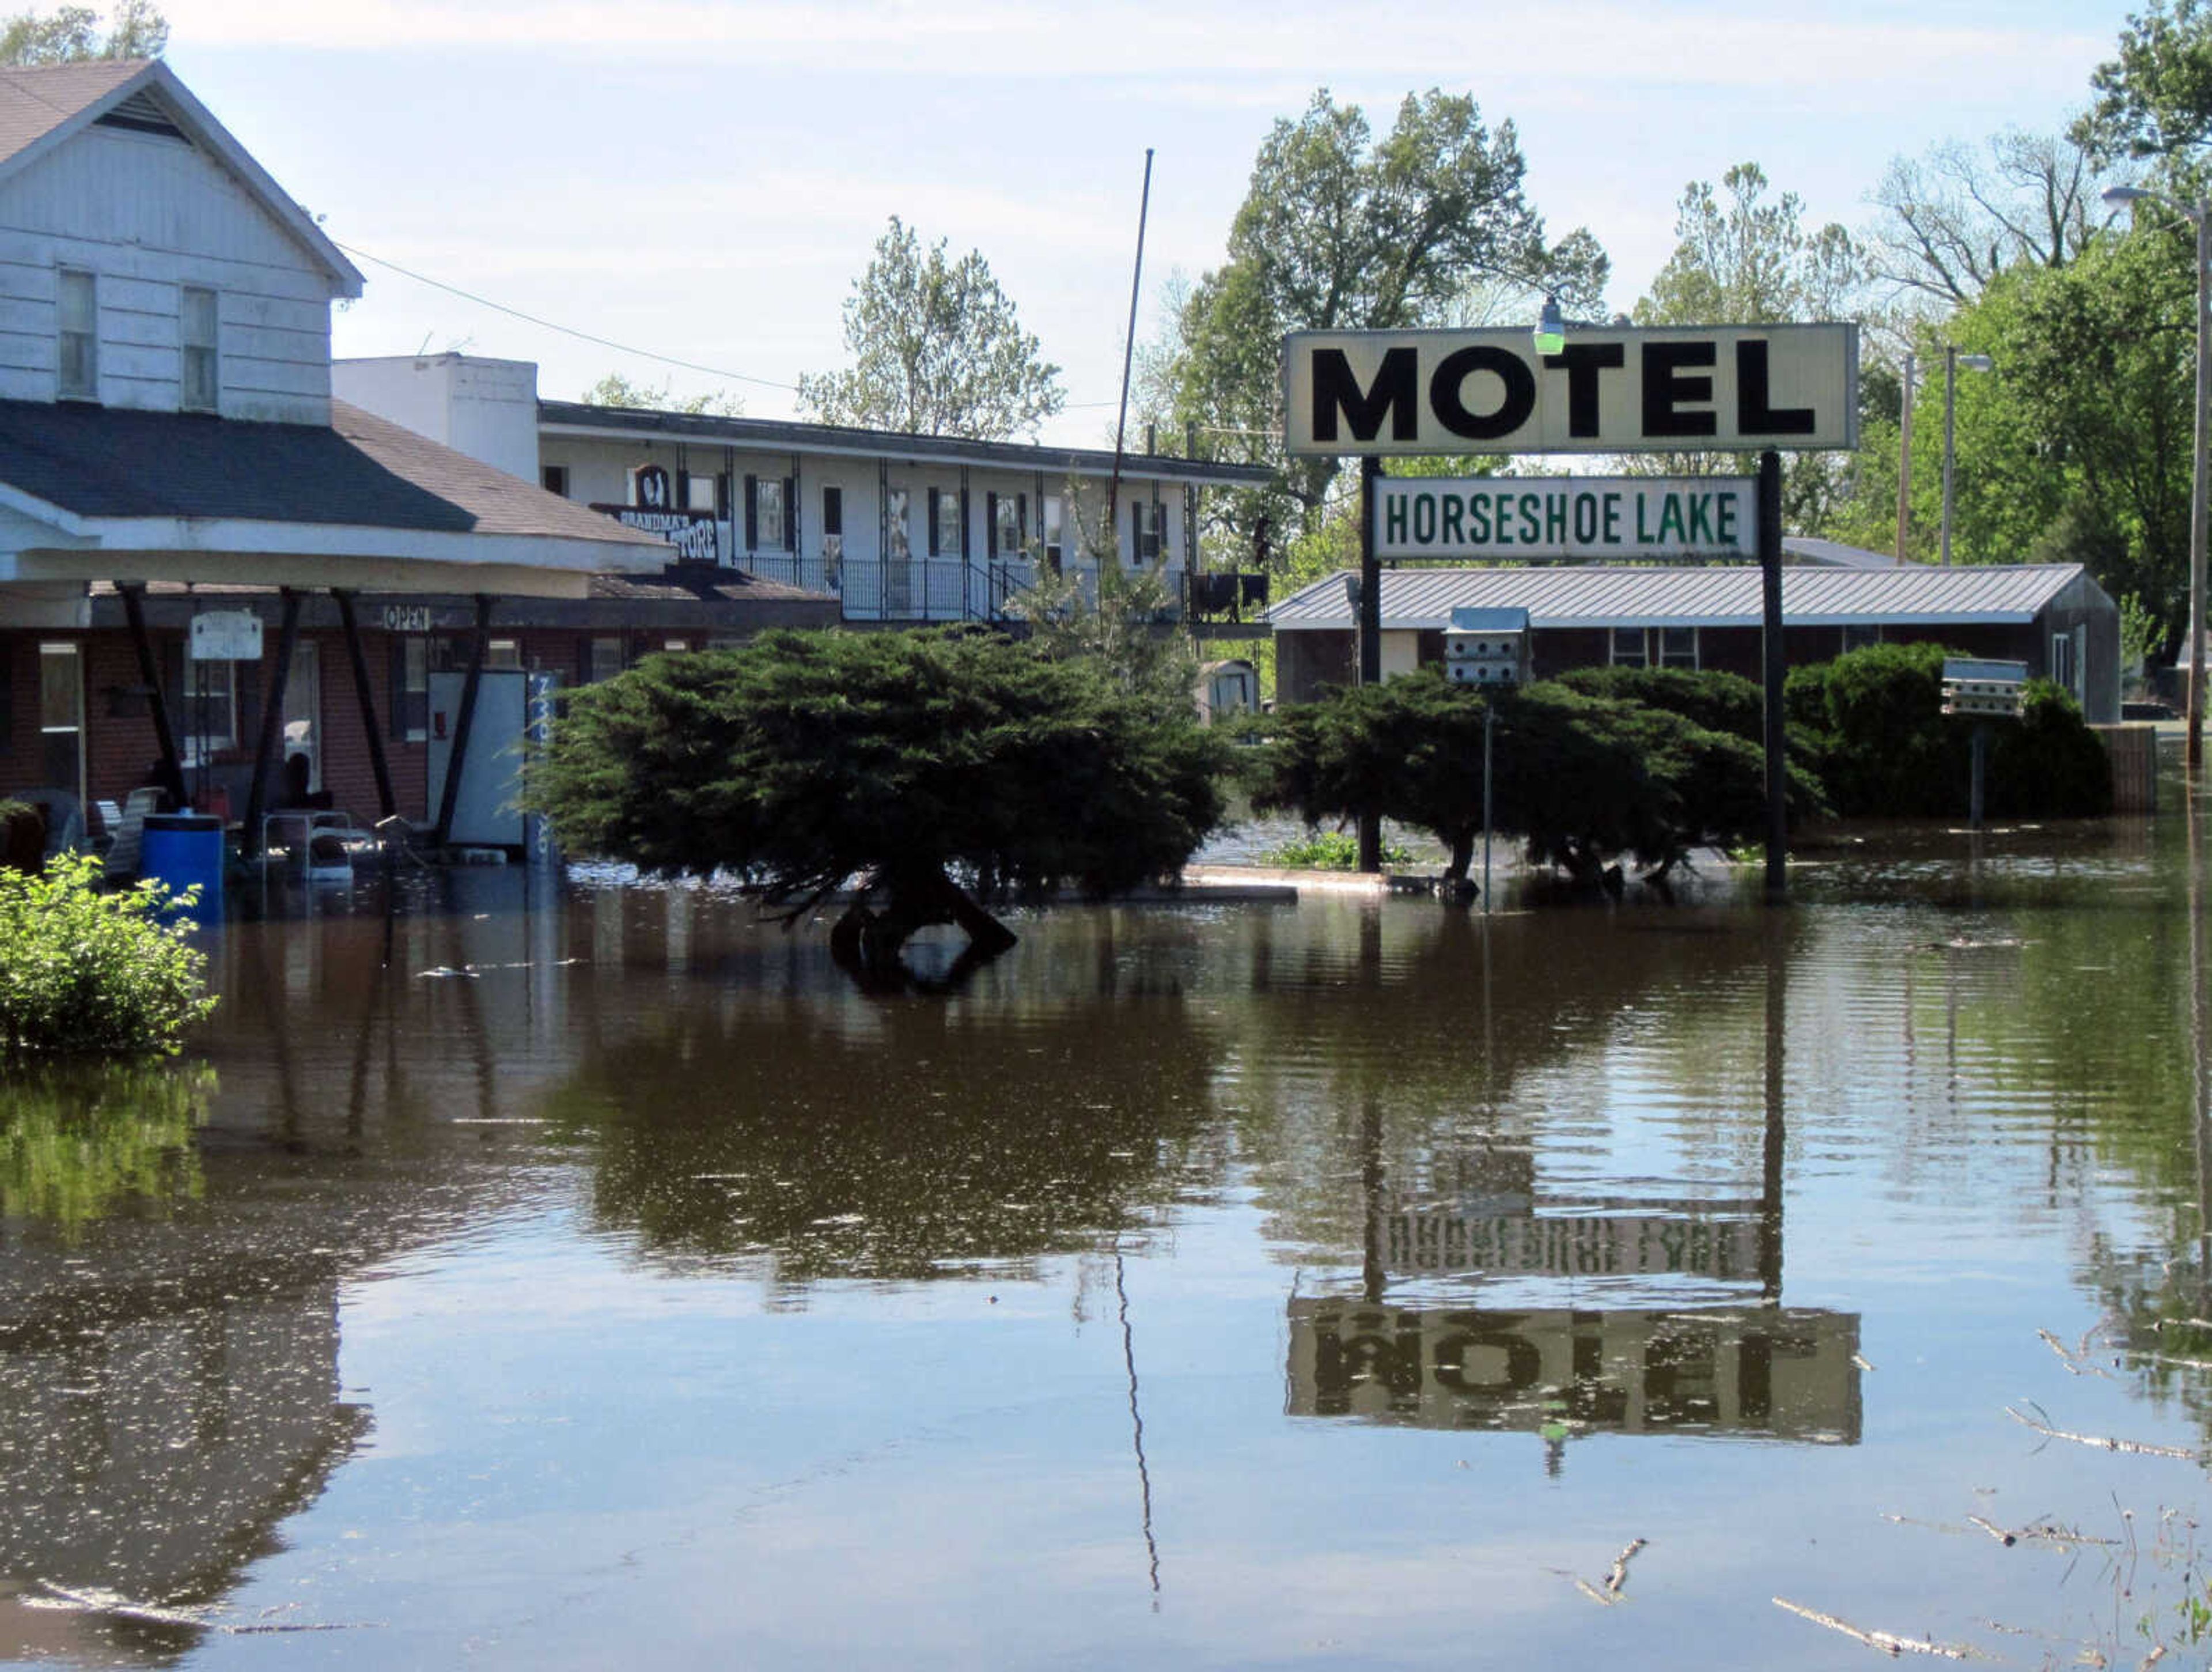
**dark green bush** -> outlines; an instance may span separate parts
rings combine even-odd
[[[1924,644],[1869,646],[1824,666],[1792,670],[1784,693],[1789,718],[1809,728],[1803,758],[1818,770],[1836,812],[1843,816],[1956,818],[1966,812],[1970,798],[1972,735],[1978,722],[1991,729],[1984,810],[1997,817],[2092,816],[2110,809],[2110,770],[2102,744],[2085,726],[2072,696],[2045,680],[2030,681],[2020,719],[1985,721],[1942,714],[1942,668],[1946,657],[1964,654]]]
[[[1758,745],[1763,743],[1764,704],[1762,690],[1751,680],[1724,672],[1609,666],[1574,669],[1562,673],[1553,682],[1584,696],[1634,702],[1677,714],[1703,728],[1738,737]]]
[[[2111,764],[2105,745],[2083,724],[2078,702],[2064,689],[2048,680],[2034,679],[2026,688],[2020,720],[1995,725],[1985,776],[1986,812],[1996,817],[2094,817],[2111,812],[2112,789]]]

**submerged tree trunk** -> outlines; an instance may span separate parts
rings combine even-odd
[[[943,984],[952,985],[1018,943],[1016,935],[954,882],[941,865],[878,869],[831,930],[832,957],[866,989],[896,992],[920,983],[902,960],[902,948],[911,936],[925,927],[954,923],[969,936],[969,942]],[[880,894],[884,901],[880,909],[870,903]]]

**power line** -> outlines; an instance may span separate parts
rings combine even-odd
[[[525,312],[453,284],[433,277],[358,247],[334,240],[336,246],[348,254],[384,267],[416,282],[539,327],[636,357],[726,380],[797,393],[796,385],[731,371],[629,345]],[[1115,406],[1113,400],[1063,404],[1062,410],[1094,410]]]
[[[416,281],[537,326],[634,356],[727,380],[797,393],[797,386],[716,368],[629,345],[539,317],[419,272],[350,245],[338,241],[337,247],[347,253],[388,269]]]

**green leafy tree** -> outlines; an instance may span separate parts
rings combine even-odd
[[[0,65],[33,66],[98,59],[131,59],[159,57],[165,51],[170,29],[162,14],[146,0],[117,0],[105,35],[100,34],[100,14],[91,8],[65,4],[49,14],[33,10],[10,15],[0,26]]]
[[[798,404],[821,421],[901,432],[989,441],[1035,433],[1041,422],[1063,409],[1058,367],[1042,360],[1038,338],[1021,328],[1015,308],[977,250],[949,262],[944,239],[925,250],[916,233],[894,216],[843,308],[843,335],[854,363],[842,370],[800,377]]]
[[[2115,57],[2100,64],[2091,76],[2095,101],[2074,128],[2075,139],[2103,155],[2178,162],[2201,149],[2212,136],[2212,15],[2199,0],[2154,0],[2142,12],[2130,15],[2120,34]]]
[[[610,371],[583,392],[582,401],[592,405],[677,412],[687,415],[733,416],[743,416],[743,399],[723,391],[678,398],[672,395],[672,382],[665,380],[659,386],[633,382],[617,371]]]
[[[859,877],[862,894],[833,936],[833,947],[865,980],[894,985],[905,979],[897,958],[906,939],[929,924],[959,924],[978,959],[1006,949],[1014,937],[978,903],[976,894],[1034,898],[1066,885],[1103,895],[1174,873],[1223,816],[1214,775],[1224,747],[1187,713],[1172,720],[1086,658],[1056,660],[992,634],[958,629],[896,633],[771,632],[744,648],[648,659],[617,678],[575,691],[532,777],[532,802],[550,814],[565,846],[660,872],[738,874],[748,890],[796,919]]]
[[[1247,194],[1230,228],[1227,261],[1191,287],[1176,324],[1172,383],[1175,425],[1195,424],[1213,457],[1269,465],[1281,471],[1277,489],[1208,495],[1210,531],[1238,550],[1249,546],[1256,519],[1267,517],[1279,541],[1291,540],[1320,519],[1339,474],[1336,460],[1285,458],[1280,442],[1280,337],[1297,329],[1389,329],[1446,323],[1469,289],[1503,283],[1522,296],[1554,290],[1570,307],[1596,307],[1605,286],[1607,258],[1587,231],[1547,245],[1541,220],[1523,196],[1524,163],[1512,123],[1489,129],[1473,98],[1433,90],[1404,98],[1390,131],[1377,138],[1358,105],[1340,105],[1322,88],[1297,118],[1278,119],[1257,155]]]

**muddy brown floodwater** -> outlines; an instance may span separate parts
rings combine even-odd
[[[1020,945],[953,997],[864,998],[831,967],[821,933],[783,933],[714,890],[507,871],[370,879],[210,932],[222,1007],[176,1073],[117,1087],[16,1078],[0,1110],[0,1657],[127,1665],[694,1667],[1858,1666],[1887,1634],[2024,1665],[2205,1662],[2204,1449],[2212,1432],[2212,1274],[2207,1265],[2207,951],[2196,825],[2165,818],[1987,834],[1891,833],[1814,855],[1777,911],[1713,877],[1677,904],[1470,915],[1418,899],[1060,909],[1018,916]]]

